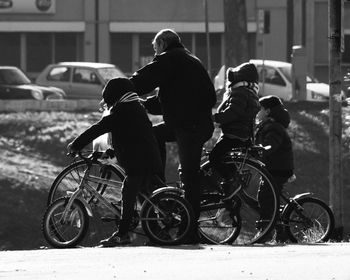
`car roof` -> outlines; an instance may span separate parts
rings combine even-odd
[[[18,67],[14,66],[0,66],[0,69],[20,69]]]
[[[58,65],[71,66],[87,67],[94,68],[100,68],[113,67],[117,67],[113,64],[104,63],[92,62],[59,62]]]
[[[291,67],[291,63],[281,61],[269,60],[264,60],[264,63],[265,65],[279,68],[282,67]],[[251,59],[250,62],[257,65],[261,65],[263,64],[263,60],[259,59]]]

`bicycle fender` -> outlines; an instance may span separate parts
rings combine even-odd
[[[305,192],[307,193],[303,193],[295,195],[292,199],[296,200],[300,199],[304,197],[313,195],[313,193],[311,192]]]
[[[89,216],[92,217],[93,217],[93,213],[90,205],[82,198],[75,198],[78,200],[82,202],[86,209]]]
[[[288,210],[290,207],[294,207],[295,203],[293,203],[293,200],[297,201],[305,197],[313,195],[313,193],[309,192],[304,193],[298,194],[291,198],[290,197],[291,202],[287,203],[283,209],[281,215],[282,219],[283,219],[285,214]]]
[[[177,194],[181,196],[185,195],[184,194],[184,190],[176,187],[168,186],[167,187],[163,187],[155,190],[156,191],[153,191],[151,196],[153,197],[154,196],[164,192],[169,192]]]

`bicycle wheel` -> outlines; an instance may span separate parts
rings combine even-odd
[[[223,203],[222,198],[219,194],[211,193],[207,193],[202,195],[201,204],[201,209],[200,216],[198,222],[198,227],[201,238],[204,243],[215,244],[228,244],[233,242],[238,236],[240,232],[241,226],[241,218],[239,214],[239,206],[235,205],[234,207],[232,203]]]
[[[83,177],[84,172],[87,168],[87,163],[83,160],[79,160],[66,167],[56,178],[50,188],[48,197],[47,201],[47,205],[49,205],[55,200],[60,197],[67,195],[67,192],[72,192],[77,189]],[[96,179],[101,178],[105,178],[114,181],[121,186],[125,176],[122,172],[110,165],[104,165],[102,166],[96,162],[97,163],[93,163],[90,169],[90,177]],[[107,187],[101,184],[89,181],[89,185],[94,187],[95,189],[99,189],[103,192]]]
[[[273,229],[278,214],[279,202],[279,196],[276,190],[270,175],[259,161],[258,161],[236,157],[228,159],[227,164],[232,166],[232,170],[236,165],[237,170],[240,170],[241,178],[243,185],[241,190],[233,198],[231,202],[234,204],[240,201],[239,211],[237,210],[235,215],[240,217],[240,221],[241,225],[239,234],[234,241],[234,244],[243,245],[247,245],[266,241],[270,233]],[[212,190],[216,185],[216,192],[220,194],[220,176],[211,167],[208,161],[201,166],[203,177],[201,182],[204,182],[203,188]],[[261,206],[258,200],[259,194],[263,189],[269,200],[269,213],[267,217],[261,218]],[[208,181],[210,185],[205,185]]]
[[[305,197],[297,200],[297,204],[291,204],[292,206],[286,209],[282,218],[286,225],[285,228],[287,236],[292,242],[303,243],[316,243],[328,241],[333,230],[335,222],[333,213],[326,203],[319,199],[310,197]]]
[[[96,162],[91,165],[89,176],[85,182],[99,192],[106,199],[120,209],[120,195],[122,183],[125,177],[123,173],[116,168],[110,165],[101,165]],[[107,238],[110,234],[116,230],[116,222],[118,225],[119,217],[111,215],[110,211],[101,203],[96,200],[88,193],[84,193],[84,198],[92,208],[93,216],[90,220],[90,226],[85,238],[81,243],[82,246],[94,246],[98,245],[100,240]],[[84,172],[87,168],[85,161],[79,160],[65,168],[55,179],[50,189],[48,197],[48,204],[60,197],[67,196],[67,192],[72,192],[77,189],[83,177]],[[116,186],[112,186],[105,184],[95,182],[101,178],[107,179]],[[106,218],[111,222],[105,222]]]
[[[89,226],[89,218],[86,210],[82,202],[78,200],[74,201],[71,208],[68,213],[66,221],[63,221],[63,213],[68,202],[69,198],[67,197],[62,197],[53,202],[47,209],[44,215],[42,225],[42,231],[47,242],[52,246],[56,248],[70,248],[75,246],[79,244],[82,240],[86,234]]]
[[[149,237],[150,241],[160,245],[175,245],[183,243],[187,237],[188,233],[193,226],[193,222],[194,216],[193,211],[189,203],[182,197],[176,194],[167,192],[163,192],[150,197],[150,201],[145,201],[142,206],[140,215],[142,227],[147,236]]]

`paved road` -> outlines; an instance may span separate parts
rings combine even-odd
[[[184,279],[199,280],[257,279],[268,280],[275,279],[285,279],[350,280],[350,243],[334,243],[330,244],[308,245],[260,246],[211,246],[207,245],[191,246],[180,246],[168,248],[137,246],[110,248],[50,249],[26,251],[0,251],[0,279],[46,279],[98,279],[116,279],[120,280],[129,279],[175,280]]]

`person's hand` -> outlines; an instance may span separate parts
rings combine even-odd
[[[69,154],[76,154],[78,151],[74,149],[72,145],[73,145],[73,142],[70,142],[67,146],[68,155]]]

